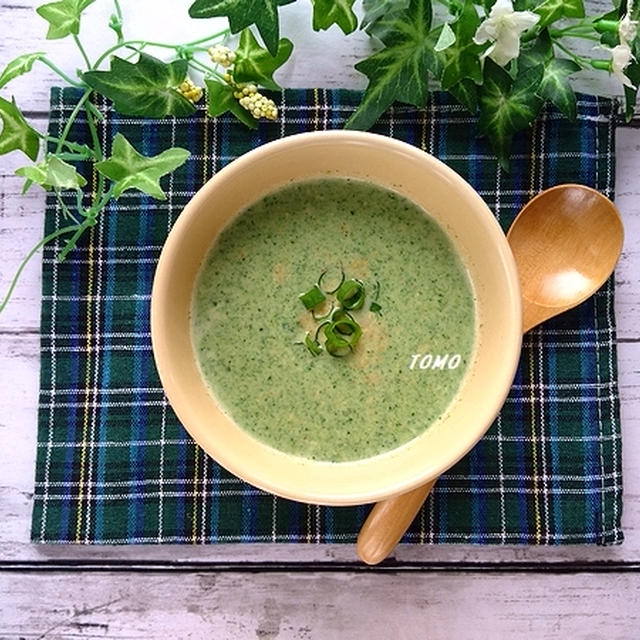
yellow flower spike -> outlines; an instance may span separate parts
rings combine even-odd
[[[207,51],[212,62],[219,64],[223,67],[227,68],[233,64],[236,56],[234,51],[230,49],[230,48],[220,44],[216,44]]]
[[[202,98],[203,92],[202,88],[194,84],[190,78],[186,78],[177,88],[177,91],[182,95],[188,100],[193,103],[197,102]]]
[[[258,119],[264,117],[270,120],[275,120],[277,117],[277,108],[273,100],[269,99],[258,92],[256,85],[248,85],[239,100],[239,104],[250,113],[254,118]],[[244,92],[248,89],[247,93]]]

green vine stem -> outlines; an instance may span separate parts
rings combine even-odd
[[[87,121],[92,141],[95,158],[99,161],[104,160],[104,154],[98,135],[97,129],[91,111],[87,106],[91,102],[85,102],[85,109],[87,116]],[[104,185],[105,177],[100,173],[98,173],[98,179],[94,196],[94,203],[104,190]],[[111,192],[109,192],[109,200],[111,196]]]
[[[72,79],[56,65],[48,58],[46,57],[41,58],[41,62],[47,66],[59,76],[63,80],[71,86],[78,88],[83,88],[84,85]]]
[[[83,94],[72,111],[58,140],[58,144],[56,146],[56,153],[60,152],[67,139],[73,125],[78,115],[84,104],[90,97],[91,93],[91,89],[85,89]]]
[[[230,33],[229,29],[225,29],[211,35],[183,44],[173,44],[144,40],[129,40],[121,42],[109,48],[102,54],[98,57],[93,65],[89,65],[89,68],[93,70],[98,69],[103,62],[113,54],[122,48],[132,48],[137,51],[141,48],[153,47],[177,51],[182,50],[200,50],[199,45],[208,42],[218,41]]]
[[[74,34],[73,38],[83,58],[88,69],[91,66],[90,60],[78,36]]]
[[[590,59],[579,55],[572,51],[567,47],[560,41],[556,40],[554,44],[582,68],[587,68],[590,63]]]
[[[4,310],[10,300],[19,279],[25,267],[38,250],[40,250],[44,245],[48,244],[57,238],[72,232],[76,232],[83,225],[72,225],[56,230],[39,241],[26,255],[21,262],[10,284],[4,299],[0,304],[0,314]]]
[[[81,224],[77,219],[72,213],[63,199],[60,189],[54,189],[54,190],[58,204],[63,212],[63,217],[70,219],[77,225]]]

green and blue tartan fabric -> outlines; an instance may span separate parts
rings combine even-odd
[[[205,455],[184,431],[166,401],[153,362],[150,339],[149,306],[154,267],[169,229],[195,191],[223,166],[250,149],[274,139],[304,131],[341,127],[362,97],[358,92],[342,90],[286,90],[278,96],[280,119],[251,131],[229,117],[206,119],[202,106],[192,118],[151,120],[118,116],[106,103],[97,105],[106,113],[99,133],[106,142],[120,131],[144,154],[153,155],[174,144],[191,150],[191,160],[162,183],[169,197],[161,203],[131,190],[107,207],[99,222],[63,264],[55,261],[60,244],[46,247],[43,256],[41,367],[38,442],[32,540],[47,543],[203,543],[264,541],[310,543],[353,542],[369,506],[330,508],[302,504],[274,497],[238,480]],[[404,541],[414,543],[504,543],[509,544],[620,543],[622,480],[613,280],[578,308],[530,332],[524,339],[520,367],[503,410],[486,436],[462,461],[440,478]],[[551,107],[543,112],[530,130],[515,137],[512,173],[502,172],[486,143],[477,137],[477,121],[442,93],[434,93],[426,109],[395,105],[380,118],[373,131],[409,142],[433,154],[464,176],[480,193],[505,229],[525,202],[542,189],[563,182],[586,183],[613,199],[615,102],[579,95],[577,122],[570,123]],[[78,96],[70,89],[52,91],[50,132],[58,135]],[[48,197],[44,231],[49,234],[63,222],[59,203]],[[90,138],[80,122],[75,135],[88,142]]]

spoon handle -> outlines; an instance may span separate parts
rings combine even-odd
[[[376,503],[369,514],[359,533],[356,547],[358,555],[362,561],[368,564],[377,564],[385,559],[400,540],[420,509],[423,503],[438,478],[410,491]],[[551,315],[547,310],[538,307],[525,299],[523,303],[523,329],[525,333]]]
[[[373,507],[360,531],[356,546],[358,555],[362,561],[368,564],[377,564],[386,558],[402,537],[417,514],[437,479],[433,480],[413,490],[376,503]]]

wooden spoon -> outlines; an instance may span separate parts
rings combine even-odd
[[[528,202],[511,225],[507,237],[517,265],[523,302],[523,332],[579,304],[599,289],[612,273],[621,252],[623,241],[623,229],[620,216],[614,204],[599,192],[583,185],[565,184],[545,190]],[[357,551],[360,558],[368,564],[377,564],[386,558],[400,540],[416,515],[437,479],[431,481],[413,490],[375,504],[360,532],[357,543]]]

